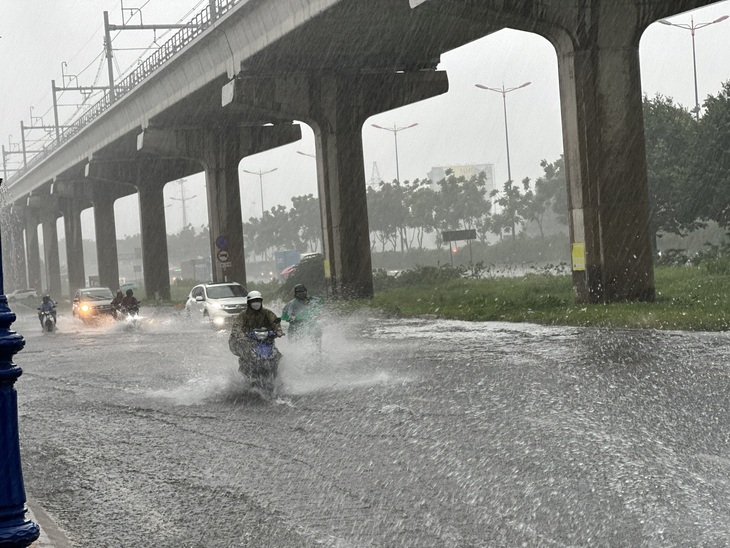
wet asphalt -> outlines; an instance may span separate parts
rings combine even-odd
[[[433,320],[380,320],[365,316],[326,318],[322,354],[312,346],[281,339],[283,392],[276,401],[266,401],[247,391],[227,346],[227,333],[168,309],[148,310],[139,331],[126,332],[118,325],[87,326],[61,315],[58,333],[43,334],[32,315],[21,313],[13,328],[26,338],[26,348],[15,357],[25,372],[17,383],[22,460],[27,495],[73,547],[178,547],[243,546],[272,547],[671,546],[724,546],[730,544],[729,376],[729,334],[554,328],[526,324],[474,323]]]

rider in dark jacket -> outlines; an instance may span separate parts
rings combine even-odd
[[[38,317],[42,327],[43,325],[43,321],[42,312],[49,312],[53,319],[54,325],[56,322],[56,303],[51,299],[49,295],[44,295],[42,299],[42,303],[38,308]]]
[[[133,295],[133,289],[127,289],[124,297],[121,302],[121,309],[129,311],[137,311],[139,308],[139,303],[137,299]]]
[[[256,341],[246,336],[251,330],[265,328],[276,333],[277,338],[283,336],[279,319],[273,311],[263,307],[263,298],[260,292],[256,291],[251,291],[247,296],[247,307],[233,321],[229,338],[229,347],[232,353],[239,356],[239,363],[243,356],[249,355]]]
[[[117,289],[115,296],[111,303],[112,309],[113,314],[116,319],[122,306],[122,303],[124,296],[121,289]]]

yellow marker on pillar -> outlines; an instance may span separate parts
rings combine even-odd
[[[572,271],[586,271],[585,250],[585,246],[584,242],[573,242],[572,245],[571,255],[572,257]]]

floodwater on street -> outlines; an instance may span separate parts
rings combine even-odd
[[[146,319],[138,331],[126,332],[117,325],[89,326],[60,314],[57,333],[43,334],[32,312],[18,307],[19,319],[11,326],[25,338],[26,346],[14,359],[25,371],[16,384],[26,494],[49,514],[77,547],[199,547],[222,546],[292,547],[643,546],[721,546],[730,544],[730,408],[729,334],[587,329],[487,322],[377,319],[363,315],[326,319],[321,356],[312,345],[297,346],[285,336],[277,342],[284,356],[279,369],[284,390],[277,401],[266,401],[247,392],[227,343],[227,333],[168,309],[142,308]]]

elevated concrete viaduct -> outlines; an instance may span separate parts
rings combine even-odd
[[[148,296],[166,296],[170,285],[162,280],[164,217],[161,212],[161,186],[172,178],[173,164],[189,161],[206,170],[211,238],[226,236],[234,247],[232,266],[216,270],[215,278],[245,281],[237,166],[242,155],[289,142],[293,119],[310,123],[316,134],[318,179],[325,253],[334,293],[343,297],[372,295],[361,129],[367,116],[448,91],[447,76],[436,70],[441,54],[506,27],[541,34],[554,45],[558,60],[575,296],[578,303],[654,299],[653,269],[648,224],[648,206],[638,50],[640,37],[650,23],[677,13],[713,3],[709,0],[367,0],[274,0],[212,1],[216,13],[205,20],[198,35],[152,72],[135,74],[119,85],[118,93],[61,145],[11,181],[11,191],[20,204],[37,188],[90,163],[86,179],[133,185],[140,193]],[[112,172],[93,167],[100,152],[134,166]],[[66,206],[67,232],[75,239],[77,211]],[[28,273],[37,271],[32,235],[28,238]],[[97,207],[104,207],[98,192],[87,199]],[[265,124],[273,124],[278,130],[257,134]],[[38,222],[30,210],[25,214],[28,225]],[[164,168],[147,168],[156,158]]]

